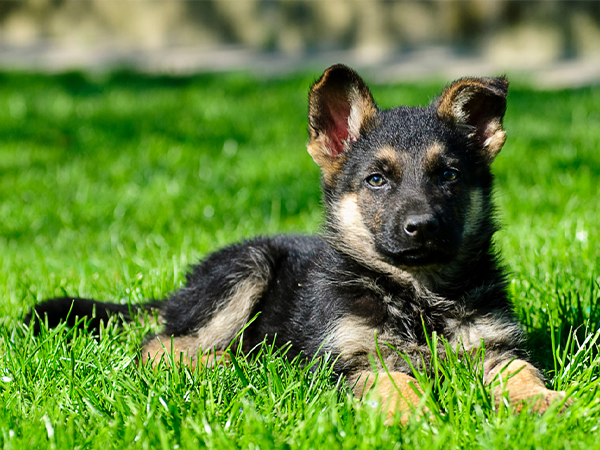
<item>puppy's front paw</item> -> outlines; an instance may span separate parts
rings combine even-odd
[[[540,387],[532,390],[525,394],[522,392],[517,393],[509,391],[509,398],[510,402],[514,407],[517,413],[530,406],[531,411],[543,414],[548,410],[550,406],[556,402],[561,402],[565,400],[566,395],[565,391],[556,391],[548,389],[544,387]],[[574,402],[569,397],[561,409],[561,413]]]
[[[555,401],[564,401],[566,394],[564,391],[554,391],[546,388],[539,372],[530,363],[520,360],[514,360],[505,365],[499,365],[490,371],[490,378],[498,382],[494,389],[494,393],[496,405],[498,407],[504,395],[508,394],[508,399],[511,405],[515,407],[516,412],[520,412],[524,407],[531,406],[531,410],[543,414]],[[571,404],[572,400],[568,399],[564,406],[565,408]]]
[[[539,392],[524,400],[529,400],[533,401],[532,406],[532,410],[540,414],[545,413],[548,408],[556,401],[563,401],[566,395],[565,391],[555,391],[548,389],[544,389]],[[565,409],[572,401],[570,398],[565,405]]]

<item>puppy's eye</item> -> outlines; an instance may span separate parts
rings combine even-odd
[[[383,176],[379,174],[373,174],[371,175],[365,179],[366,183],[372,187],[378,188],[384,186],[387,182]]]
[[[460,173],[456,170],[452,169],[448,169],[443,172],[442,177],[443,181],[449,182],[454,181],[455,181],[460,177]]]

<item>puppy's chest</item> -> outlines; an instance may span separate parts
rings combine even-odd
[[[421,345],[427,343],[426,335],[435,332],[439,334],[449,334],[457,321],[448,319],[460,319],[462,312],[458,304],[450,300],[434,297],[420,297],[409,292],[396,292],[379,289],[376,293],[366,292],[352,301],[344,319],[365,325],[389,336],[394,336],[401,341]]]
[[[340,368],[345,372],[368,369],[374,359],[378,365],[382,360],[389,369],[409,371],[410,367],[405,361],[406,356],[414,366],[428,365],[431,354],[426,338],[434,332],[444,337],[450,342],[457,342],[457,337],[461,332],[461,324],[466,320],[461,307],[453,301],[436,298],[424,299],[390,293],[379,292],[380,295],[369,293],[356,297],[345,314],[332,326],[326,348],[340,357]]]

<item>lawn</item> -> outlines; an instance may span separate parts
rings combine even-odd
[[[519,317],[528,334],[528,349],[554,389],[566,389],[576,401],[561,415],[556,408],[541,417],[527,412],[517,415],[504,408],[493,410],[478,368],[452,357],[440,362],[443,376],[426,380],[431,417],[402,427],[385,425],[372,401],[358,402],[330,376],[331,362],[314,362],[318,370],[282,357],[283,352],[266,346],[255,362],[237,357],[237,365],[201,370],[138,367],[135,362],[138,348],[150,326],[135,322],[122,330],[110,323],[98,339],[62,326],[33,337],[21,321],[30,307],[45,298],[69,294],[127,303],[164,298],[181,284],[188,265],[222,245],[255,235],[282,232],[318,232],[321,216],[318,169],[305,150],[307,90],[316,73],[265,80],[239,74],[160,77],[122,72],[102,75],[63,74],[59,75],[0,74],[0,413],[0,442],[3,448],[384,448],[596,448],[600,433],[599,353],[600,297],[600,87],[544,92],[514,82],[505,121],[509,141],[495,162],[497,211],[503,226],[496,239],[510,273],[511,291]],[[372,85],[374,96],[382,107],[425,104],[442,89],[444,83],[431,82],[414,85]]]

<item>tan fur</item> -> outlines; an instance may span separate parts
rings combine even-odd
[[[398,152],[393,147],[389,146],[385,146],[379,149],[375,155],[375,158],[383,161],[390,162],[395,162],[400,163],[399,156]]]
[[[388,263],[379,257],[379,253],[375,247],[372,234],[366,226],[361,213],[357,194],[347,194],[335,207],[335,216],[340,224],[339,229],[344,230],[343,235],[330,236],[329,243],[339,250],[349,255],[367,267],[387,275],[399,284],[412,286],[419,295],[435,296],[430,290],[437,282],[437,278],[439,274],[439,267],[433,266],[409,271],[401,269]]]
[[[373,235],[367,227],[360,211],[357,194],[352,193],[346,195],[338,204],[333,206],[336,218],[339,223],[339,229],[344,231],[343,234],[328,236],[328,241],[332,246],[345,253],[352,256],[356,261],[360,262],[365,266],[387,275],[396,282],[403,285],[411,285],[418,295],[426,295],[431,298],[437,297],[431,290],[435,288],[439,282],[441,270],[449,271],[453,267],[435,265],[419,268],[412,268],[408,270],[404,270],[388,263],[380,257],[373,240]]]
[[[377,110],[370,97],[364,93],[353,87],[349,94],[349,99],[351,107],[348,119],[348,129],[351,139],[356,140],[360,137],[361,128],[366,121],[375,116]]]
[[[332,349],[341,349],[340,362],[342,366],[347,365],[356,370],[364,370],[370,367],[370,363],[367,355],[372,355],[375,362],[381,370],[383,367],[377,353],[375,335],[376,329],[365,324],[363,319],[355,316],[346,316],[339,321],[335,328],[330,334],[330,338],[326,341],[325,346]],[[401,343],[396,341],[395,337],[384,332],[379,334],[377,337],[378,346],[384,363],[386,367],[394,367],[400,357],[396,351],[391,349],[387,344],[398,346]]]
[[[235,288],[229,299],[225,302],[225,306],[217,311],[209,323],[196,332],[195,338],[197,347],[204,349],[215,348],[218,350],[222,350],[228,346],[242,329],[245,324],[251,319],[250,315],[257,301],[267,287],[268,280],[256,277],[257,278],[249,278],[238,283]]]
[[[321,134],[314,138],[308,143],[307,148],[308,152],[311,156],[316,164],[320,167],[324,179],[327,184],[331,184],[335,181],[335,176],[339,171],[345,160],[344,154],[334,157],[331,154],[329,138],[325,135]]]
[[[484,142],[484,149],[486,149],[489,162],[491,163],[495,158],[500,151],[504,144],[506,139],[506,133],[502,129],[500,123],[496,123],[494,127],[496,132]]]
[[[453,319],[448,319],[448,329],[456,330],[453,338],[449,340],[449,344],[453,347],[461,346],[464,351],[469,352],[481,346],[482,339],[485,343],[502,342],[509,342],[520,339],[517,338],[522,334],[520,327],[502,312],[496,312],[481,316],[478,316],[473,320],[466,323],[459,323]]]
[[[453,83],[444,90],[439,100],[438,107],[438,116],[443,119],[448,121],[459,128],[464,130],[467,135],[475,135],[475,127],[468,125],[469,117],[465,107],[470,100],[477,94],[488,90],[485,84],[479,80],[470,78],[464,78]],[[484,132],[489,136],[483,143],[483,148],[490,164],[500,151],[506,139],[506,135],[502,128],[501,117],[495,119],[491,119],[486,125]]]
[[[502,400],[502,394],[505,390],[508,394],[510,404],[514,406],[518,412],[529,403],[534,411],[540,413],[544,413],[553,402],[559,400],[565,399],[565,391],[553,391],[546,388],[539,371],[528,362],[521,360],[513,360],[513,361],[498,365],[490,370],[486,379],[486,383],[499,382],[494,388],[494,396],[497,408]]]
[[[398,281],[405,283],[417,284],[409,273],[389,264],[378,257],[378,253],[375,248],[372,234],[367,228],[362,217],[358,203],[358,198],[357,194],[349,194],[341,200],[337,206],[336,216],[340,224],[340,229],[344,231],[343,238],[332,242],[338,249],[350,255],[358,261],[361,261],[365,266],[373,268],[381,272],[389,275]]]
[[[439,161],[445,150],[444,146],[438,142],[433,143],[426,151],[424,162],[424,167],[429,170],[431,170],[436,167]]]
[[[510,404],[514,406],[517,411],[521,410],[526,401],[532,402],[532,409],[543,414],[553,401],[563,399],[566,393],[549,390],[545,387],[542,377],[538,370],[528,362],[521,360],[513,360],[507,359],[506,355],[496,354],[488,349],[483,369],[484,373],[484,383],[489,384],[496,384],[493,389],[496,407],[498,407],[502,398],[503,390],[508,393]],[[499,312],[478,317],[471,322],[459,324],[448,320],[448,329],[456,328],[456,336],[448,342],[454,347],[462,347],[467,354],[480,346],[483,340],[485,346],[493,347],[494,342],[519,342],[523,333],[518,324],[510,322],[504,315],[508,313]]]
[[[309,118],[320,116],[322,105],[320,98],[323,90],[328,91],[327,95],[344,101],[350,108],[348,119],[348,137],[344,143],[345,151],[335,156],[329,137],[325,134],[327,130],[316,130],[312,125],[309,129],[310,140],[307,146],[308,152],[321,169],[324,180],[327,184],[332,184],[345,158],[345,152],[349,150],[351,143],[359,138],[362,131],[370,127],[377,113],[377,108],[368,89],[362,82],[347,86],[347,90],[333,85],[329,90],[326,85],[329,81],[331,67],[325,72],[321,78],[311,89],[309,107]]]
[[[479,80],[471,78],[464,78],[453,83],[445,89],[440,97],[438,108],[438,115],[456,125],[466,123],[469,117],[465,115],[464,107],[475,94],[477,90],[483,91],[487,90],[487,86]]]
[[[364,323],[363,319],[353,316],[342,318],[331,334],[324,347],[344,349],[339,361],[342,366],[348,365],[359,371],[348,380],[354,387],[354,392],[357,397],[361,397],[368,391],[373,390],[381,401],[382,410],[388,414],[388,424],[392,419],[395,411],[402,411],[402,424],[407,422],[410,411],[419,405],[420,398],[408,383],[413,382],[419,392],[421,390],[413,378],[403,373],[392,372],[392,378],[398,389],[394,385],[387,375],[385,368],[392,369],[397,363],[399,355],[386,344],[399,348],[401,344],[395,337],[384,331],[377,336],[378,346],[381,357],[377,353],[374,328]],[[484,383],[489,384],[498,383],[494,387],[494,397],[498,407],[505,389],[508,393],[510,403],[518,412],[529,401],[533,410],[542,414],[554,401],[564,399],[565,393],[550,390],[545,387],[541,375],[530,363],[520,360],[502,362],[491,353],[486,358],[484,369]],[[454,347],[461,346],[467,353],[481,345],[482,340],[489,343],[507,338],[512,339],[520,334],[519,326],[514,324],[514,329],[506,326],[506,319],[500,315],[490,314],[468,324],[456,324],[449,322],[449,329],[456,327],[458,333],[448,342]],[[377,365],[378,375],[368,370],[372,362]],[[366,355],[373,355],[371,362]]]
[[[400,178],[402,175],[402,165],[400,157],[397,151],[393,147],[389,146],[385,146],[376,152],[375,158],[383,162],[387,165],[387,168],[395,177]]]
[[[354,392],[355,396],[359,398],[363,398],[365,393],[372,391],[375,398],[379,401],[382,412],[387,414],[386,425],[392,424],[396,413],[400,412],[401,416],[400,420],[403,425],[407,423],[412,412],[419,406],[423,392],[416,379],[406,374],[399,372],[383,372],[376,374],[372,372],[365,371],[358,374],[350,381],[355,385]]]
[[[192,363],[198,359],[198,354],[213,349],[220,351],[228,347],[249,320],[252,311],[257,301],[266,288],[268,281],[260,276],[256,276],[237,283],[229,298],[222,302],[224,306],[216,311],[214,317],[204,326],[194,333],[187,336],[173,338],[173,345],[170,337],[163,335],[158,336],[144,347],[142,357],[143,362],[158,355],[159,356],[167,352],[171,352],[175,355],[183,354]]]

